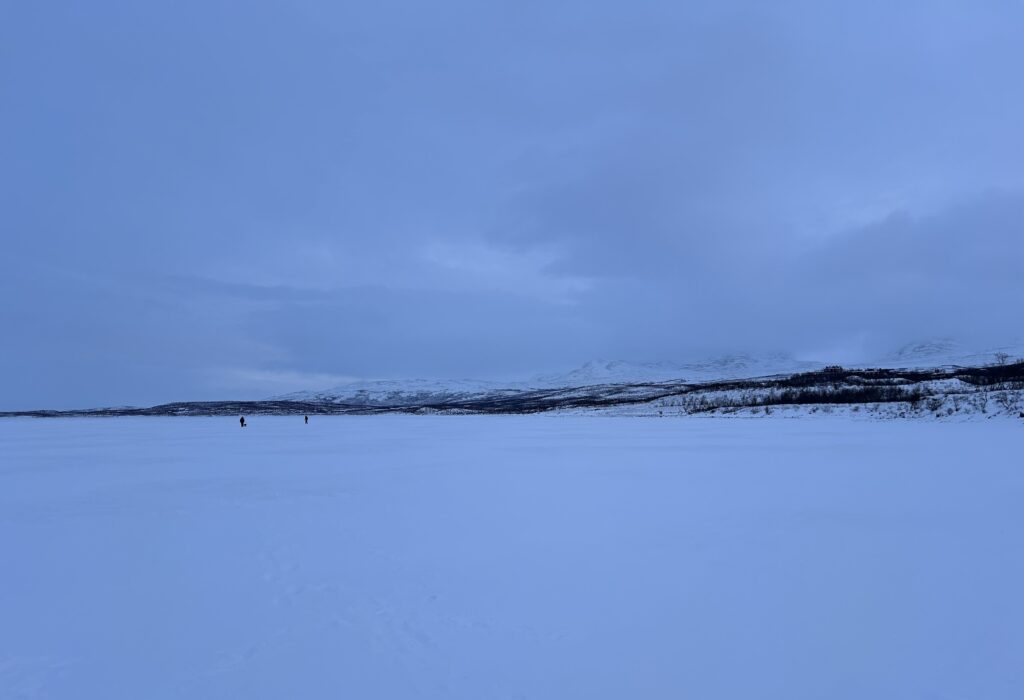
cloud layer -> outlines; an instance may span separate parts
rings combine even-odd
[[[428,5],[383,2],[361,7],[319,2],[90,3],[89,10],[22,2],[2,11],[0,72],[0,236],[3,409],[258,396],[337,377],[499,376],[557,369],[598,356],[644,360],[675,359],[714,351],[871,352],[923,337],[957,335],[977,344],[1021,335],[1019,261],[1024,259],[1024,95],[1017,75],[1024,51],[1016,35],[1024,10],[1017,2],[786,3],[473,3],[446,0]]]

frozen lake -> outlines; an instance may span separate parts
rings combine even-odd
[[[0,699],[329,698],[690,698],[711,699],[1024,698],[1024,425],[1006,419],[963,423],[854,421],[846,419],[652,419],[589,417],[344,417],[303,419],[254,416],[244,431],[233,418],[0,420]]]

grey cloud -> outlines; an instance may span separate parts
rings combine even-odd
[[[5,9],[0,28],[0,237],[0,292],[4,294],[3,407],[85,405],[241,395],[290,377],[508,374],[566,366],[598,356],[658,360],[720,350],[813,350],[865,339],[869,350],[922,336],[960,334],[972,342],[1018,332],[1021,197],[1024,190],[1024,98],[1017,75],[1024,53],[1018,34],[1024,6],[1008,2],[636,2],[365,4],[254,2],[243,8],[224,2],[148,4],[103,0],[85,11],[23,2]]]

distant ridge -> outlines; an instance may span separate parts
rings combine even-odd
[[[144,408],[114,408],[67,411],[28,411],[0,413],[0,416],[66,417],[87,416],[186,416],[409,413],[506,414],[587,410],[649,415],[680,414],[707,414],[786,407],[831,405],[865,407],[875,412],[879,406],[903,406],[885,414],[896,416],[1011,415],[1024,405],[1024,362],[999,356],[994,363],[972,366],[949,365],[911,369],[826,366],[807,371],[774,373],[762,376],[708,380],[620,381],[591,382],[606,376],[588,371],[581,385],[532,388],[491,388],[477,383],[441,386],[397,384],[385,393],[372,393],[364,387],[350,396],[332,393],[294,395],[259,401],[183,402]]]
[[[371,380],[347,383],[325,390],[296,392],[270,397],[274,401],[309,401],[381,407],[466,400],[479,396],[559,389],[571,389],[609,385],[670,382],[703,382],[724,379],[738,379],[817,370],[824,366],[822,362],[800,361],[783,354],[758,355],[729,355],[692,363],[632,363],[619,360],[593,360],[567,373],[542,375],[522,381],[450,380]]]
[[[471,400],[478,397],[515,394],[532,391],[632,384],[672,382],[695,383],[785,375],[818,371],[830,363],[800,359],[781,353],[758,354],[735,354],[688,362],[635,363],[618,360],[593,360],[567,373],[543,375],[520,381],[398,379],[390,380],[369,380],[347,383],[325,390],[296,392],[270,397],[271,401],[295,401],[381,407],[436,404]],[[980,366],[996,362],[1000,352],[1010,359],[1024,356],[1024,344],[1002,346],[981,351],[973,351],[951,339],[938,339],[909,344],[876,361],[851,366],[866,368],[914,369],[947,366]]]

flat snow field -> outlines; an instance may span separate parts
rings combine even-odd
[[[676,419],[585,417],[313,417],[307,427],[300,418],[252,417],[243,431],[235,418],[16,419],[0,421],[0,698],[86,699],[553,698],[838,699],[1021,699],[1024,686],[1024,424],[1005,419],[964,423],[856,421],[843,418]]]

